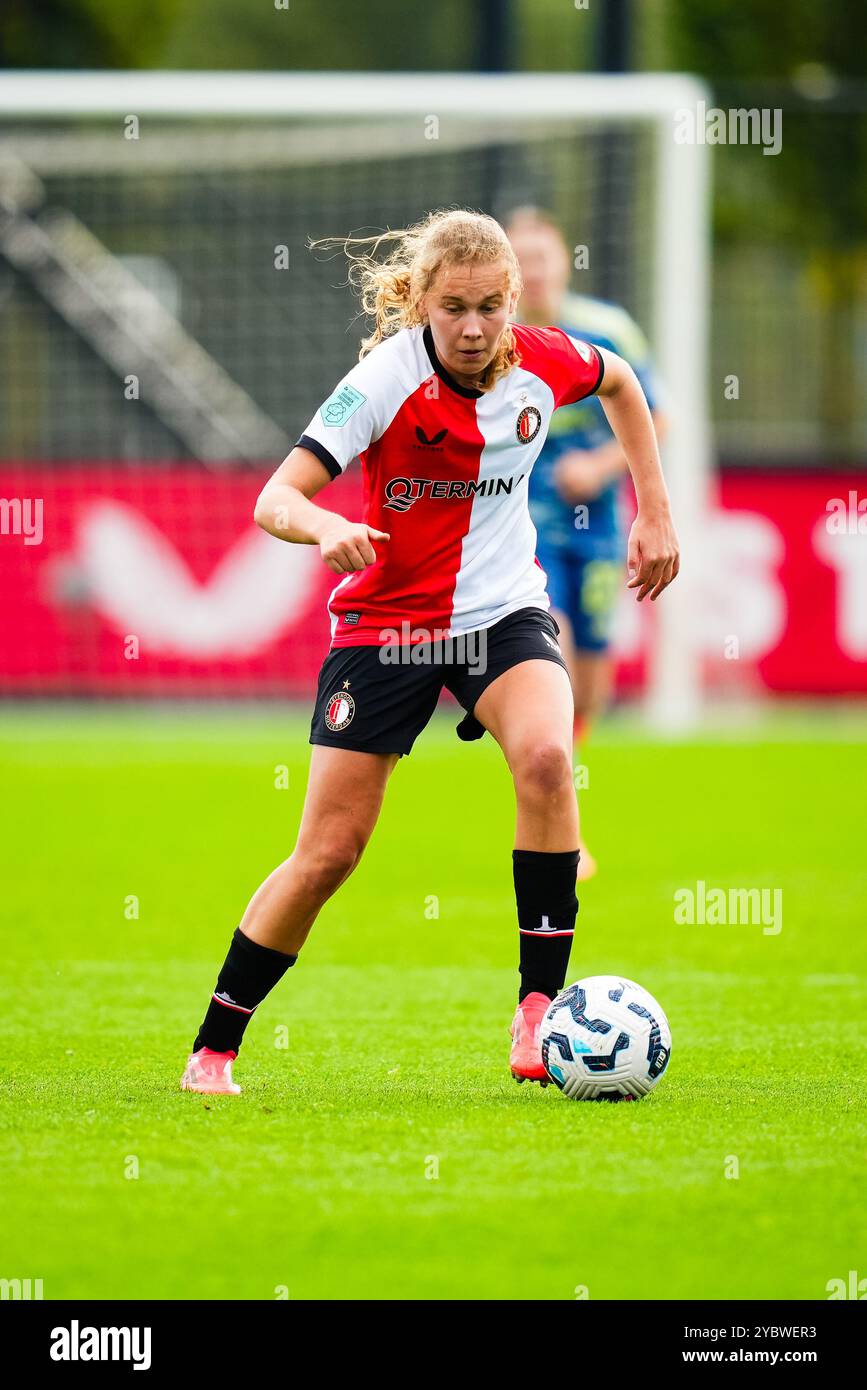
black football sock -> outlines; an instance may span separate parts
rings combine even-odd
[[[579,850],[552,853],[515,849],[513,853],[513,871],[520,935],[520,976],[519,1002],[532,992],[539,992],[552,999],[565,984],[578,907],[576,883]]]
[[[287,954],[254,942],[237,928],[234,933],[228,954],[220,972],[206,1015],[193,1046],[194,1053],[204,1046],[216,1052],[238,1052],[246,1028],[255,1009],[282,977],[286,970],[296,962],[297,955]]]

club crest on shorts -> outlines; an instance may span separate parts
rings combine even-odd
[[[331,695],[326,704],[324,717],[327,728],[332,731],[340,731],[348,725],[354,717],[356,710],[355,700],[347,691],[343,690]]]
[[[538,433],[541,426],[542,419],[540,411],[534,406],[527,406],[519,413],[516,423],[516,436],[519,442],[526,444],[532,441]]]

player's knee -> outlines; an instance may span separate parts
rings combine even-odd
[[[513,766],[516,788],[520,795],[538,798],[544,798],[553,796],[573,786],[571,760],[566,749],[560,742],[542,740],[525,749],[515,760]]]
[[[305,855],[300,868],[311,896],[324,898],[331,895],[352,872],[360,859],[364,846],[357,838],[350,836],[331,836],[328,841],[317,846],[316,850]]]

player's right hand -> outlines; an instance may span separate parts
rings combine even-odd
[[[322,535],[319,542],[322,559],[334,573],[343,574],[363,569],[378,560],[371,541],[389,541],[390,535],[365,524],[343,521],[338,525],[331,527]]]

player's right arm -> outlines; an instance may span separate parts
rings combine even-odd
[[[335,573],[342,574],[362,569],[377,560],[372,541],[388,541],[390,535],[362,523],[351,522],[341,515],[318,506],[311,500],[332,478],[331,472],[315,454],[303,446],[296,446],[273,474],[258,497],[254,512],[254,520],[260,527],[279,539],[302,544],[318,544],[324,562]]]
[[[312,499],[330,480],[338,477],[384,432],[405,394],[390,367],[394,346],[386,342],[355,365],[316,412],[295,446],[262,490],[253,517],[262,528],[280,539],[303,544],[318,544],[324,562],[334,573],[343,574],[364,568],[378,560],[372,542],[387,542],[390,535],[317,506]]]

